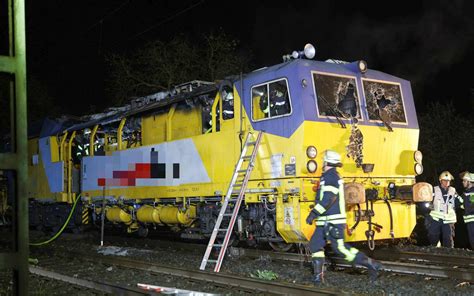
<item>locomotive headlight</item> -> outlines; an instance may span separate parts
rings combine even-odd
[[[423,168],[422,164],[418,163],[416,163],[414,168],[416,175],[421,175],[423,172]]]
[[[315,55],[316,51],[315,47],[311,44],[309,43],[305,45],[304,50],[304,55],[305,55],[307,59],[313,59]]]
[[[362,60],[359,60],[357,64],[358,64],[359,71],[362,73],[365,73],[367,70],[367,65],[366,61]]]
[[[317,168],[317,164],[316,161],[312,160],[309,160],[307,163],[307,169],[309,173],[313,173],[316,172]]]
[[[421,151],[417,150],[418,151],[415,151],[414,155],[414,159],[416,162],[421,164],[423,156]]]
[[[314,159],[317,155],[317,149],[313,146],[308,146],[306,150],[306,154],[308,158]]]

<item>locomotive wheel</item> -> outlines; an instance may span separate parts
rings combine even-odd
[[[269,242],[270,247],[275,251],[280,252],[288,252],[293,246],[293,244],[289,244],[284,242]]]
[[[149,231],[147,227],[140,226],[138,230],[138,236],[144,238],[148,236]]]

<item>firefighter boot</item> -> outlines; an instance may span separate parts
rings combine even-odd
[[[319,285],[324,283],[324,258],[320,258],[316,259],[313,259],[314,277],[314,281],[315,285]]]
[[[368,269],[368,273],[370,281],[372,282],[376,280],[378,276],[378,272],[382,267],[381,263],[373,259],[366,256],[363,257],[360,263],[360,264]]]

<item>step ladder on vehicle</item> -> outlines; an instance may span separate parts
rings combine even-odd
[[[239,159],[237,163],[222,206],[218,216],[205,253],[201,263],[200,270],[205,270],[207,263],[215,264],[214,272],[219,272],[233,229],[247,186],[248,181],[252,170],[254,166],[254,162],[262,136],[262,132],[258,131],[256,136],[251,132],[248,133]],[[213,249],[219,250],[218,259],[210,259]],[[222,242],[216,243],[216,238],[224,236]],[[234,203],[233,209],[229,207],[229,203]]]

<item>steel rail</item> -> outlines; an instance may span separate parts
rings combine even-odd
[[[165,274],[197,281],[202,281],[223,287],[230,287],[252,292],[270,293],[276,295],[340,295],[342,291],[319,288],[312,286],[308,286],[289,283],[274,282],[236,276],[223,273],[218,273],[195,270],[187,270],[180,268],[159,265],[154,263],[114,257],[96,256],[91,256],[83,257],[83,254],[76,254],[85,260],[123,267],[130,268],[153,273]]]
[[[68,276],[52,271],[39,267],[29,266],[29,272],[40,276],[65,282],[83,287],[88,288],[107,293],[114,295],[132,296],[139,295],[150,295],[150,292],[143,291],[137,288],[126,287],[108,283],[89,280],[86,280]]]
[[[404,260],[409,261],[424,262],[439,263],[444,265],[448,264],[452,264],[454,266],[458,266],[469,267],[474,268],[474,256],[469,257],[465,256],[462,256],[443,254],[425,253],[409,251],[396,251],[390,250],[380,249],[373,252],[374,257],[379,259],[388,258],[395,260]]]
[[[413,260],[418,260],[417,256],[430,263],[429,258],[437,258],[432,261],[438,264],[442,262],[442,265],[431,265],[400,262],[381,260],[383,266],[381,270],[383,271],[407,274],[413,274],[420,275],[443,278],[450,278],[473,282],[474,280],[474,268],[461,268],[449,261],[450,258],[455,262],[461,262],[464,260],[463,265],[471,265],[474,259],[467,257],[444,255],[438,255],[413,252],[403,252],[399,254],[395,253],[390,256],[399,260],[401,258]],[[310,258],[301,254],[289,253],[282,253],[240,248],[234,248],[230,250],[232,255],[237,256],[259,257],[266,256],[272,259],[277,260],[297,262],[309,262]],[[329,257],[331,263],[341,267],[350,267],[352,266],[341,258]],[[386,257],[379,257],[386,259],[391,257],[387,255]],[[446,266],[447,264],[454,266]]]
[[[474,282],[474,258],[472,257],[442,254],[425,253],[409,251],[388,250],[378,249],[373,252],[372,256],[376,259],[381,261],[383,265],[382,271],[404,274],[413,274],[433,277],[457,279],[467,281]],[[302,254],[290,253],[285,253],[255,249],[230,247],[228,250],[231,256],[245,256],[254,258],[267,257],[276,260],[295,262],[310,262],[310,257]],[[165,241],[159,240],[160,247],[180,248],[185,250],[204,251],[206,246],[201,244],[183,243],[172,241]],[[338,265],[345,268],[351,265],[341,259],[329,257],[328,259]],[[409,261],[407,262],[393,262],[396,260]]]

